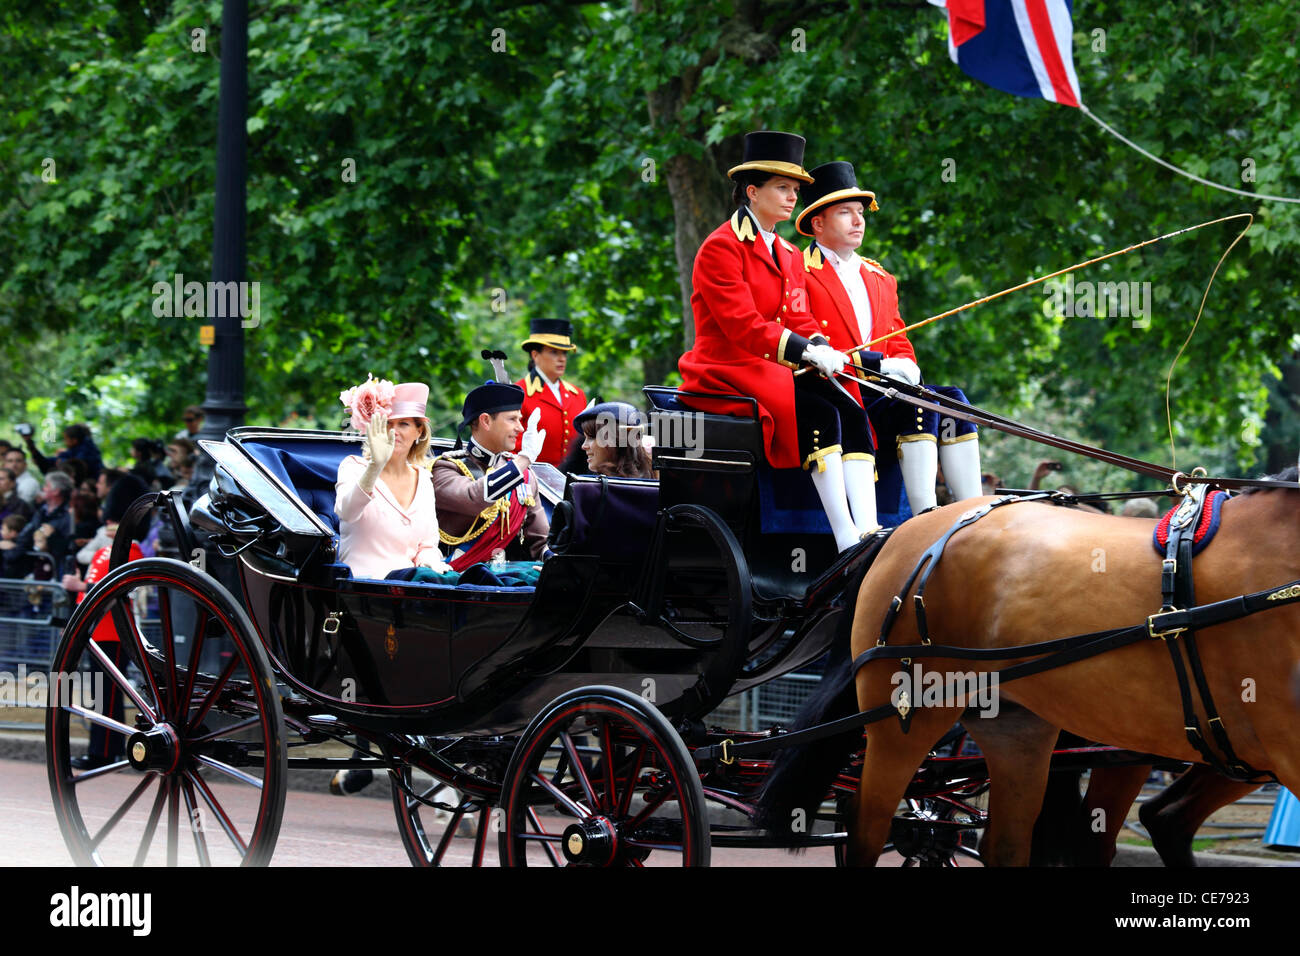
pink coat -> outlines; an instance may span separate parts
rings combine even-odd
[[[340,518],[340,540],[338,560],[350,566],[354,577],[381,579],[393,570],[415,566],[423,551],[433,549],[435,556],[426,556],[425,563],[429,565],[431,557],[441,560],[434,488],[427,474],[419,472],[415,496],[409,509],[403,509],[380,476],[370,495],[357,484],[367,464],[359,456],[347,456],[340,462],[336,484],[335,512]]]

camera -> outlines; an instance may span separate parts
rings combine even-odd
[[[32,425],[28,423],[23,423],[16,425],[15,430],[18,435],[24,437],[29,437],[33,435],[34,429]]]

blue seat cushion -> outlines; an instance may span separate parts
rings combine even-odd
[[[757,468],[760,509],[760,527],[764,533],[831,534],[831,529],[810,475],[802,469],[774,469],[763,460]],[[878,520],[885,527],[895,527],[912,516],[895,458],[882,454],[878,460],[878,477],[876,488]]]
[[[243,441],[243,447],[292,492],[336,534],[339,530],[339,520],[334,512],[335,488],[339,464],[347,455],[360,453],[360,445],[351,442],[311,440],[277,439],[274,444],[251,441]]]

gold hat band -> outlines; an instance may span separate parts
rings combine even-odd
[[[810,184],[814,182],[813,178],[808,172],[798,165],[781,161],[754,161],[731,168],[728,172],[728,177],[732,179],[737,172],[749,170],[762,171],[797,179]]]
[[[870,191],[853,188],[840,190],[827,194],[802,210],[796,218],[796,230],[799,234],[811,237],[812,233],[804,230],[804,226],[809,217],[819,209],[831,204],[856,198],[870,199],[868,208],[873,211],[877,210],[876,194]]]

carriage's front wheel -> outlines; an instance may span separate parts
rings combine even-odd
[[[282,713],[269,662],[243,609],[215,579],[182,562],[159,557],[127,563],[109,574],[88,593],[68,623],[55,654],[46,720],[47,768],[56,814],[70,853],[79,865],[263,865],[269,862],[278,834],[285,800],[286,760]],[[73,717],[92,728],[89,753],[74,753]]]
[[[663,865],[708,866],[711,851],[707,812],[700,778],[681,738],[653,704],[615,687],[587,687],[568,692],[551,703],[532,722],[515,748],[503,782],[500,854],[502,866],[628,866]]]

